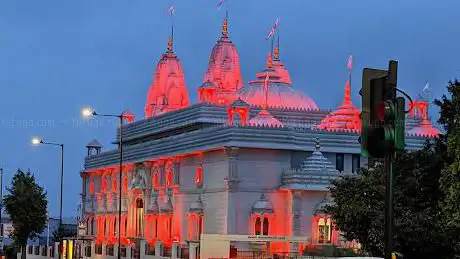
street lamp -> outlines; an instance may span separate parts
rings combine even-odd
[[[120,259],[121,257],[121,229],[122,199],[122,177],[123,155],[123,136],[122,132],[123,126],[123,120],[126,116],[124,112],[118,115],[114,114],[99,114],[94,110],[88,107],[83,109],[82,110],[82,117],[87,118],[98,116],[105,117],[115,117],[119,119],[119,189],[118,224],[118,253],[117,258]]]
[[[60,147],[61,159],[61,163],[60,182],[60,205],[59,224],[59,228],[61,228],[62,222],[62,216],[63,196],[63,186],[64,166],[64,144],[57,143],[51,142],[46,142],[42,140],[44,139],[37,137],[33,137],[31,141],[33,145],[49,145],[56,146]]]

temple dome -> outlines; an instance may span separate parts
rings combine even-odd
[[[283,127],[283,124],[277,119],[269,113],[266,109],[262,109],[258,114],[249,121],[249,125],[253,126],[266,127]]]
[[[435,137],[439,135],[440,133],[440,131],[438,129],[434,128],[431,122],[426,118],[422,120],[418,126],[413,128],[409,130],[407,134],[410,136],[430,137]]]
[[[182,66],[178,57],[172,52],[172,40],[170,39],[168,43],[168,51],[163,54],[157,65],[153,82],[150,87],[147,98],[145,109],[145,117],[150,117],[174,110],[184,108],[189,106],[189,98],[185,82]]]
[[[255,202],[252,208],[252,213],[273,213],[273,207],[271,203],[266,198],[264,194],[262,194],[258,201]]]
[[[235,92],[243,86],[243,82],[240,67],[239,56],[236,47],[228,37],[227,18],[223,21],[222,35],[213,48],[210,56],[207,70],[205,74],[203,82],[211,82],[217,86],[218,86],[218,90],[214,99],[214,102],[218,104],[228,104],[233,101]]]
[[[360,115],[361,111],[355,106],[352,104],[351,97],[351,91],[350,80],[346,81],[344,99],[341,105],[337,107],[337,109],[326,116],[321,122],[318,126],[318,128],[326,130],[343,130],[360,132],[361,128],[361,122]]]
[[[249,83],[238,91],[238,95],[246,102],[251,105],[258,106],[262,106],[266,103],[267,107],[274,107],[298,109],[311,110],[317,110],[318,108],[314,101],[308,96],[297,90],[289,83],[282,79],[282,75],[280,75],[278,70],[274,69],[271,62],[271,58],[269,55],[269,60],[267,66],[267,68],[257,74],[257,79]],[[265,83],[268,83],[268,90],[267,97],[265,97],[264,88]],[[265,81],[268,75],[268,82]]]

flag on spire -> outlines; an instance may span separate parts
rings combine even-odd
[[[224,3],[226,1],[224,0],[219,0],[219,1],[217,5],[218,10],[220,10],[220,9]]]
[[[352,55],[350,55],[347,62],[347,68],[350,70],[352,70],[352,65],[353,59]]]
[[[174,16],[175,10],[174,5],[171,5],[168,10],[168,11],[170,15],[170,16]]]
[[[275,32],[279,25],[280,19],[279,17],[278,17],[275,22],[271,29],[270,29],[269,33],[266,38],[266,40],[267,40],[272,37],[274,36]]]

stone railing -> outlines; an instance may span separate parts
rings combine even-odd
[[[162,243],[158,242],[153,246],[146,243],[145,240],[140,240],[140,250],[138,256],[135,251],[133,246],[122,247],[121,252],[121,258],[129,259],[133,258],[152,259],[180,259],[178,258],[189,259],[187,248],[181,248],[178,243],[173,243],[171,247],[164,247]],[[118,255],[118,246],[116,245],[97,244],[93,241],[89,242],[79,240],[72,249],[72,259],[78,259],[82,258],[87,259],[116,259]],[[28,245],[26,248],[26,259],[34,259],[59,258],[59,243],[56,243],[55,246],[38,246]],[[21,253],[17,253],[17,258],[21,259]],[[69,258],[68,253],[66,256],[60,258]]]
[[[31,245],[27,245],[26,248],[26,258],[29,259],[38,259],[53,258],[57,258],[59,257],[58,250],[58,243],[57,243],[53,246],[47,246]],[[21,257],[21,252],[17,253],[17,258],[20,259]]]

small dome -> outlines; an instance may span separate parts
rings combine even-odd
[[[273,207],[271,203],[267,200],[264,194],[262,194],[259,200],[255,202],[252,208],[252,213],[265,213],[270,214],[268,213],[273,213]]]
[[[326,157],[324,157],[320,150],[319,140],[316,138],[316,150],[301,164],[300,168],[283,172],[281,189],[311,190],[321,191],[325,191],[330,184],[331,180],[335,179],[339,176],[339,172]]]
[[[190,206],[189,212],[192,213],[203,213],[203,206],[201,198],[201,196],[198,196],[198,197],[197,201],[193,202]]]
[[[432,137],[435,137],[439,135],[440,133],[440,131],[438,129],[434,128],[431,122],[427,119],[423,119],[418,126],[413,128],[410,130],[409,130],[407,134],[410,136]]]
[[[230,106],[230,107],[237,108],[249,108],[249,105],[241,99],[239,98],[235,100]]]
[[[93,139],[93,140],[89,142],[86,146],[88,148],[102,148],[102,145],[95,139]]]
[[[314,211],[314,215],[321,214],[323,214],[323,210],[324,210],[326,206],[329,206],[333,204],[333,202],[327,198],[325,196],[324,199],[320,202],[315,205]]]
[[[199,88],[210,89],[216,89],[218,88],[213,82],[209,81],[205,81]]]
[[[264,126],[277,127],[283,127],[283,124],[277,119],[270,114],[267,110],[263,109],[254,117],[249,121],[249,125],[254,126],[258,126],[260,127]]]

